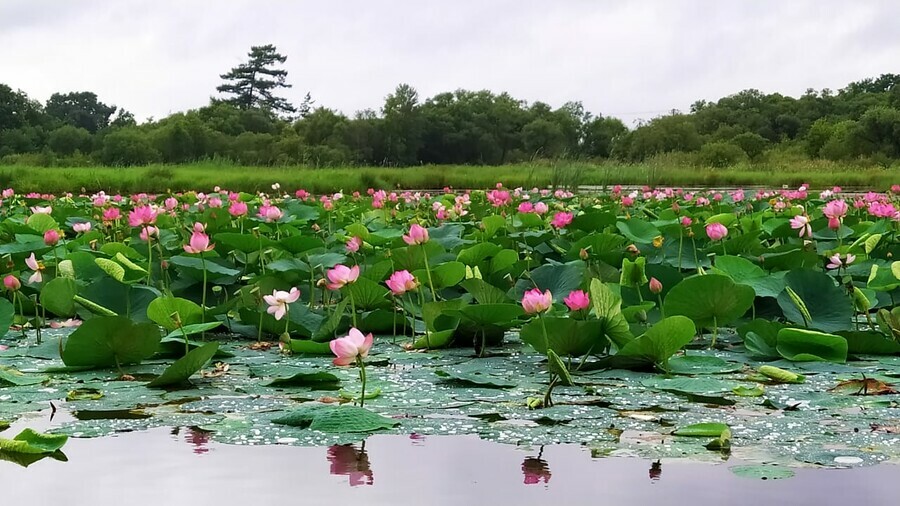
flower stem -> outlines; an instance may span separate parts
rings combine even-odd
[[[365,399],[366,383],[367,380],[365,368],[365,363],[361,357],[357,356],[356,360],[359,367],[359,373],[361,384],[360,407],[364,406]]]
[[[351,317],[354,327],[357,327],[357,313],[355,303],[355,299],[352,290],[348,287],[347,293],[348,292],[351,304]]]
[[[207,286],[207,272],[205,260],[203,252],[200,255],[203,273],[202,285],[201,306],[201,311],[202,319],[203,323],[206,323],[206,308]],[[205,330],[201,334],[201,339],[205,339]]]
[[[430,291],[431,289],[432,299],[434,301],[436,301],[436,294],[433,283],[432,276],[428,259],[427,253],[423,244],[422,248],[423,256],[427,275]]]

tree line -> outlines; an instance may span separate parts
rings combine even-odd
[[[409,166],[423,164],[474,164],[495,165],[535,160],[619,160],[632,163],[674,154],[693,164],[718,167],[761,162],[778,155],[889,166],[900,158],[900,74],[889,74],[854,82],[837,91],[808,89],[800,98],[748,89],[715,101],[697,100],[687,112],[674,111],[629,128],[619,119],[588,112],[580,102],[570,102],[556,108],[540,101],[529,103],[502,92],[458,90],[423,99],[413,87],[403,83],[387,96],[379,109],[366,109],[349,116],[330,108],[315,105],[309,94],[296,106],[278,95],[279,89],[290,87],[283,65],[287,59],[271,45],[252,47],[246,62],[221,75],[220,95],[204,107],[138,123],[127,110],[103,103],[94,92],[55,93],[43,104],[28,97],[26,93],[0,83],[0,164],[118,166],[220,160],[244,165],[373,166]]]

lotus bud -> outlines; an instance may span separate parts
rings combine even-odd
[[[663,290],[663,286],[661,282],[655,277],[651,277],[649,284],[649,290],[654,294],[659,294]]]

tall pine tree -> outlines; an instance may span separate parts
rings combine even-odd
[[[270,44],[262,46],[252,46],[248,55],[249,61],[239,65],[227,73],[219,76],[226,82],[216,88],[218,92],[232,95],[223,101],[232,104],[241,109],[259,108],[276,113],[293,113],[297,111],[286,99],[273,95],[278,88],[291,88],[285,81],[288,74],[286,70],[274,68],[277,64],[284,64],[287,57],[278,53],[274,45]]]

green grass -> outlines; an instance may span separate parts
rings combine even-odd
[[[641,164],[604,163],[594,164],[572,162],[522,164],[501,166],[429,166],[398,168],[366,168],[250,167],[208,162],[179,165],[156,165],[141,167],[54,167],[0,166],[0,187],[14,187],[17,191],[64,192],[91,192],[99,190],[119,192],[156,192],[190,190],[210,191],[214,186],[241,191],[268,190],[276,181],[286,190],[301,188],[318,193],[322,192],[364,190],[370,187],[393,189],[487,188],[501,181],[508,187],[559,186],[571,188],[580,185],[601,186],[619,184],[639,184],[695,187],[737,186],[797,186],[806,182],[817,188],[834,185],[881,190],[900,182],[900,170],[846,166],[832,162],[814,161],[773,164],[742,165],[722,169],[706,168],[660,160]]]

